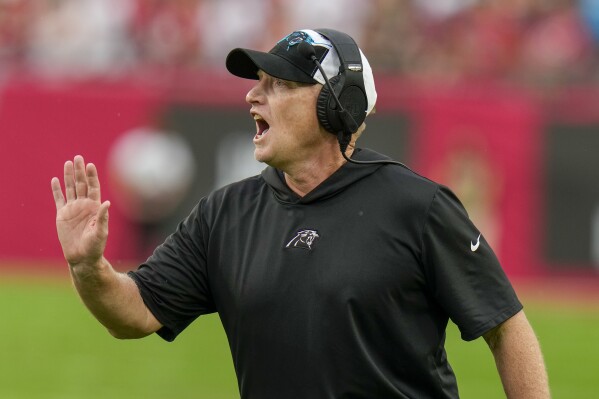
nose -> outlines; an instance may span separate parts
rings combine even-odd
[[[262,103],[264,100],[264,94],[263,90],[261,86],[261,80],[258,80],[254,86],[250,89],[246,95],[246,102],[250,104]]]

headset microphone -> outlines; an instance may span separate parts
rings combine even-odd
[[[312,60],[316,65],[322,75],[338,109],[336,113],[341,121],[344,128],[337,133],[338,140],[342,156],[350,163],[367,165],[370,164],[395,164],[409,169],[407,166],[400,162],[389,160],[363,161],[353,160],[345,154],[351,140],[351,135],[357,131],[359,127],[352,115],[344,108],[321,64],[317,58],[314,47],[303,40],[298,46],[298,51],[304,57]],[[335,45],[333,40],[330,40],[333,45]]]

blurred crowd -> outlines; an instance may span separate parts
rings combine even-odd
[[[20,71],[73,77],[106,76],[130,72],[140,68],[192,69],[203,68],[224,69],[224,57],[233,47],[249,47],[267,50],[278,40],[294,29],[313,27],[329,27],[346,31],[358,41],[376,70],[428,82],[446,81],[451,82],[467,79],[500,79],[534,86],[575,84],[583,82],[599,82],[599,0],[121,0],[0,0],[0,71]]]

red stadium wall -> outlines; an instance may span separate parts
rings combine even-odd
[[[76,154],[82,154],[104,171],[106,154],[112,141],[125,130],[143,123],[152,117],[152,113],[160,99],[155,95],[132,87],[104,85],[87,87],[75,86],[55,86],[26,82],[15,82],[4,87],[0,96],[0,171],[0,218],[1,222],[0,241],[0,258],[7,260],[24,260],[61,259],[61,252],[57,242],[53,219],[55,210],[49,188],[50,179],[54,176],[62,177],[62,164]],[[127,224],[117,215],[111,215],[111,238],[117,241],[126,240],[129,233]],[[118,255],[110,247],[109,254]]]
[[[596,93],[580,94],[548,104],[522,90],[499,88],[492,85],[429,89],[384,77],[378,81],[379,98],[375,117],[402,113],[409,121],[407,132],[409,145],[406,156],[409,164],[420,173],[448,185],[457,192],[485,236],[491,241],[509,275],[535,275],[548,271],[542,253],[543,205],[543,151],[545,128],[558,109],[565,121],[599,120],[594,109],[575,105],[588,103],[588,95],[595,99]],[[228,119],[228,113],[245,120],[248,111],[243,101],[249,83],[217,75],[208,79],[200,79],[184,86],[135,84],[129,81],[59,84],[22,79],[11,80],[0,88],[0,266],[12,263],[45,260],[57,265],[62,257],[54,226],[55,211],[50,189],[50,178],[62,175],[63,162],[78,153],[98,166],[106,200],[114,197],[105,172],[109,148],[123,132],[136,127],[153,123],[161,109],[173,103],[195,107],[199,110],[217,110],[214,117]],[[107,254],[117,265],[142,260],[135,247],[137,228],[113,205],[111,209],[110,236]],[[390,138],[392,146],[393,131],[386,131]],[[219,138],[216,131],[210,137]]]

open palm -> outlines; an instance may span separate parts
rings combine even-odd
[[[64,168],[64,177],[65,193],[63,194],[59,179],[53,178],[51,184],[57,211],[56,222],[58,236],[66,259],[71,266],[83,263],[88,264],[95,264],[103,255],[108,234],[108,215],[109,201],[101,203],[100,186],[96,168],[91,163],[86,166],[82,156],[76,156],[73,161],[66,161]]]

